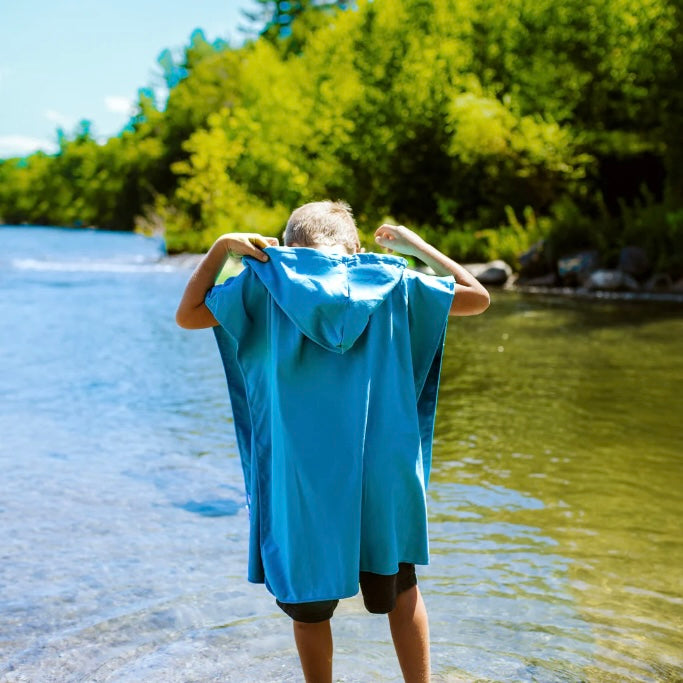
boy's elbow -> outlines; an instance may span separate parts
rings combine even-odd
[[[176,324],[181,328],[190,330],[193,329],[197,329],[196,311],[193,309],[189,309],[181,305],[178,308],[175,315]]]
[[[188,308],[181,305],[176,312],[175,319],[178,326],[184,329],[193,330],[210,328],[218,325],[218,322],[208,308],[204,304],[194,308]]]
[[[453,300],[449,315],[458,316],[470,316],[480,314],[487,310],[490,305],[490,294],[484,287],[480,287],[475,290],[457,293]]]
[[[175,315],[175,321],[178,326],[184,329],[192,329],[190,324],[186,316],[186,313],[179,307]]]
[[[489,292],[485,289],[483,289],[480,298],[478,310],[477,309],[476,314],[482,313],[486,311],[490,305],[490,296]]]
[[[468,310],[464,315],[478,315],[486,311],[490,305],[490,296],[487,291],[474,300]]]

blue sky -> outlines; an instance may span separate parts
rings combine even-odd
[[[195,28],[202,28],[210,41],[219,37],[238,43],[242,38],[237,26],[244,23],[239,10],[255,7],[250,0],[0,0],[0,158],[30,153],[38,148],[54,151],[58,125],[69,131],[82,119],[91,119],[96,137],[107,137],[117,134],[128,120],[132,103],[140,87],[161,85],[160,70],[155,60],[163,49],[181,50]]]

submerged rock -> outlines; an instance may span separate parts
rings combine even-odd
[[[618,270],[597,270],[590,275],[584,284],[585,288],[590,291],[594,290],[611,291],[638,291],[640,287],[637,281],[630,275]]]
[[[512,274],[512,268],[505,262],[501,260],[496,260],[483,264],[482,263],[468,264],[464,266],[480,283],[487,285],[504,285]]]
[[[520,279],[517,283],[522,286],[541,287],[552,287],[558,284],[558,278],[556,273],[549,273],[537,277]]]
[[[599,268],[599,256],[597,251],[593,250],[587,250],[563,257],[558,260],[557,269],[560,279],[567,285],[585,284],[591,274]]]

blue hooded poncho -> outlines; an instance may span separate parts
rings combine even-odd
[[[294,603],[344,598],[358,593],[359,570],[387,575],[397,573],[399,562],[428,564],[426,493],[442,351],[454,287],[453,277],[439,278],[408,270],[404,258],[378,254],[332,255],[310,248],[267,247],[268,263],[245,257],[241,274],[209,290],[205,302],[221,326],[214,328],[227,379],[250,512],[249,581],[265,584],[280,602]]]

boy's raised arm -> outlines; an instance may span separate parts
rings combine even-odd
[[[475,315],[484,312],[490,304],[490,297],[488,292],[470,272],[429,244],[415,233],[404,226],[395,226],[384,224],[375,233],[375,241],[381,246],[391,251],[412,256],[418,258],[431,268],[438,276],[452,275],[456,281],[454,298],[450,311],[450,315],[463,316]]]
[[[251,256],[262,261],[267,261],[268,257],[262,249],[268,246],[278,246],[278,239],[251,233],[231,233],[219,237],[194,270],[186,287],[176,313],[176,321],[179,326],[188,329],[201,329],[215,326],[219,324],[204,302],[207,292],[212,288],[230,253]]]

